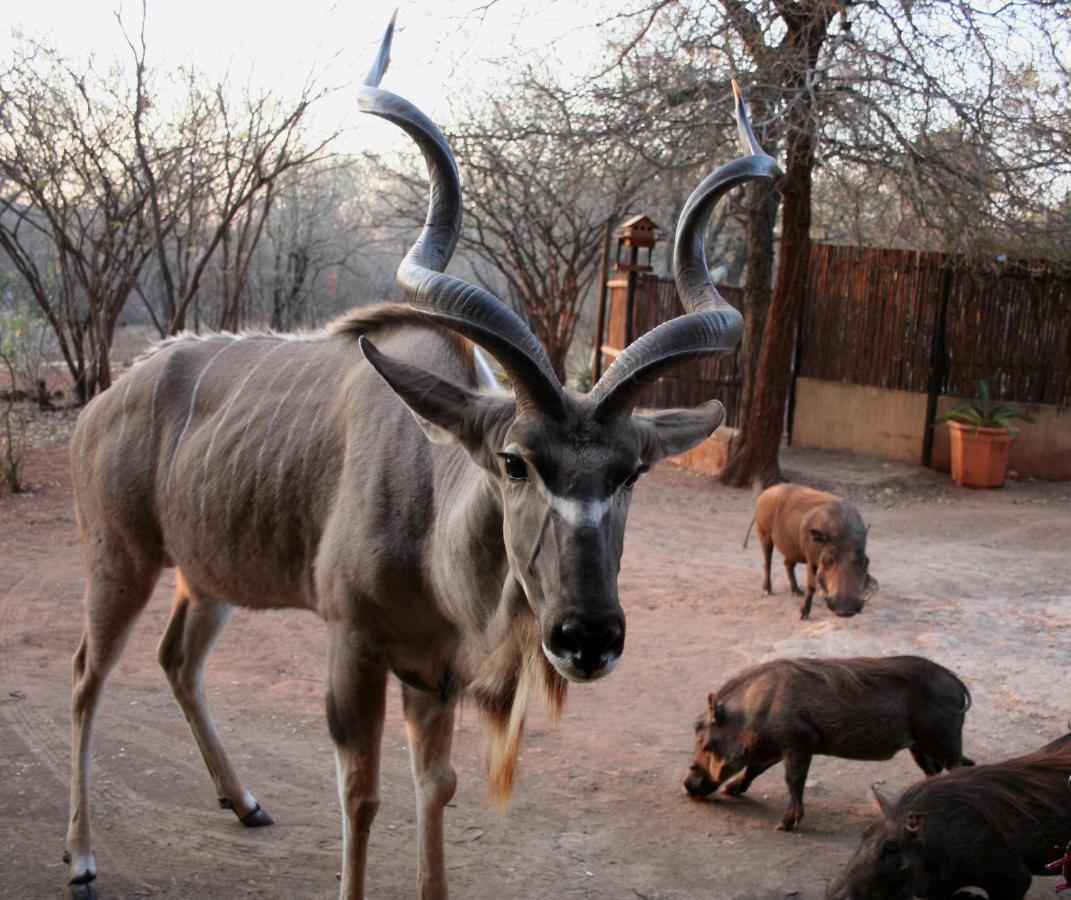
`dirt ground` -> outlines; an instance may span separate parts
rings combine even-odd
[[[816,758],[806,791],[807,819],[793,835],[772,830],[787,804],[780,766],[759,779],[747,798],[692,802],[679,791],[691,751],[691,723],[709,691],[743,666],[781,655],[923,654],[957,670],[974,692],[965,735],[966,753],[983,763],[1028,750],[1064,732],[1071,707],[1066,661],[1071,621],[1071,485],[1011,482],[1001,491],[975,492],[954,489],[943,475],[857,456],[788,450],[783,458],[794,480],[840,490],[858,502],[871,529],[872,571],[883,587],[859,617],[838,620],[819,602],[810,622],[799,622],[778,565],[772,598],[760,594],[760,548],[741,549],[753,498],[667,464],[644,478],[634,497],[620,586],[630,628],[626,653],[614,676],[588,687],[572,687],[565,715],[557,727],[537,715],[528,728],[514,803],[501,820],[485,799],[476,716],[470,707],[462,715],[453,755],[462,784],[446,818],[451,889],[458,898],[820,898],[849,856],[873,810],[867,789],[873,781],[896,793],[920,776],[906,753],[885,764]],[[103,898],[330,897],[336,892],[341,833],[332,752],[322,713],[323,627],[303,613],[237,613],[209,665],[208,689],[220,730],[247,784],[277,821],[273,828],[248,830],[220,809],[193,740],[154,660],[174,582],[164,576],[114,675],[101,713],[95,770],[95,839]],[[80,633],[82,576],[63,444],[58,439],[33,454],[26,473],[33,491],[0,502],[0,898],[65,898],[66,867],[61,863],[67,811],[69,661]],[[415,815],[397,686],[393,686],[384,741],[382,804],[372,838],[369,897],[413,896]],[[1051,897],[1055,881],[1037,879],[1030,898]]]

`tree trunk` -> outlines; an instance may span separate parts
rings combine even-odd
[[[783,200],[782,236],[776,285],[770,306],[746,429],[738,451],[721,474],[722,483],[744,488],[757,482],[765,487],[781,480],[778,458],[783,431],[796,328],[809,273],[812,178],[817,131],[814,93],[807,86],[827,31],[834,7],[819,6],[807,18],[795,18],[801,8],[794,5],[785,17],[788,26],[783,81],[793,99],[788,115],[786,134],[786,170],[780,186]]]
[[[780,199],[775,184],[758,183],[751,188],[751,204],[747,216],[747,245],[749,249],[746,265],[746,276],[744,292],[744,330],[741,347],[741,382],[740,407],[737,418],[742,439],[748,426],[758,364],[772,293],[774,248],[774,227]]]

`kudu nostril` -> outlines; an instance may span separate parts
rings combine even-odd
[[[555,653],[568,659],[588,675],[604,668],[622,654],[624,646],[624,629],[618,621],[612,619],[591,621],[577,619],[566,621],[554,629],[551,635],[550,647]]]

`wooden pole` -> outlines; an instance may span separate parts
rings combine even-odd
[[[633,322],[637,281],[638,247],[632,245],[630,249],[629,266],[627,277],[625,330],[624,343],[625,347],[629,346],[634,340],[634,326]]]
[[[605,224],[600,279],[599,297],[597,306],[594,343],[594,354],[592,374],[592,384],[598,383],[602,373],[602,348],[604,336],[607,300],[609,259],[612,234],[612,220],[608,218]]]
[[[930,371],[921,464],[927,467],[931,466],[935,426],[933,421],[936,415],[937,403],[947,375],[946,325],[947,319],[947,311],[954,283],[955,263],[953,257],[947,257],[940,300],[935,315],[934,330],[931,347]]]
[[[807,289],[805,288],[803,296],[800,302],[800,308],[796,326],[793,363],[788,398],[786,418],[787,438],[788,447],[792,445],[792,437],[796,404],[796,395],[797,383],[802,367],[802,357],[804,345],[804,329],[807,299]]]

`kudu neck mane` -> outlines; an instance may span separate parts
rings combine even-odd
[[[434,332],[455,350],[467,373],[475,379],[474,345],[469,339],[412,307],[395,303],[381,303],[372,306],[356,308],[345,313],[327,325],[325,333],[330,336],[348,336],[356,342],[359,337],[390,328],[413,327]]]

